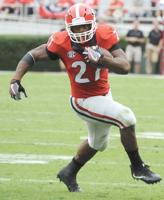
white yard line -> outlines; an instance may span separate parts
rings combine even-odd
[[[55,129],[38,129],[40,130],[33,128],[35,129],[26,128],[26,132],[31,132],[36,133],[34,132],[47,133],[57,133],[72,134],[82,134],[86,131],[78,130],[64,130],[53,128]],[[0,132],[2,133],[3,132],[9,132],[18,131],[19,133],[19,129],[17,128],[0,128]]]
[[[81,184],[88,185],[100,185],[114,187],[133,187],[137,188],[138,186],[138,188],[143,187],[147,187],[147,185],[143,183],[142,184],[137,182],[135,185],[135,183],[119,182],[115,182],[111,183],[110,181],[108,182],[97,182],[93,181],[95,182],[80,181]],[[42,184],[47,184],[52,183],[50,184],[54,183],[52,184],[56,183],[59,184],[61,183],[57,180],[49,179],[31,179],[33,178],[28,179],[24,178],[25,179],[19,179],[4,177],[0,177],[0,182],[12,182],[12,181],[16,182],[25,183]],[[163,187],[164,185],[160,183],[160,187]]]
[[[16,141],[4,140],[0,140],[0,144],[4,144],[8,145],[12,144],[21,145],[27,145],[50,146],[60,146],[73,147],[73,148],[78,146],[78,144],[74,144],[58,142],[31,142]],[[164,138],[164,133],[162,132],[139,132],[141,133],[137,133],[137,138],[150,139],[158,139],[163,140]],[[160,150],[164,150],[164,147],[140,147],[140,148],[153,150],[157,149]],[[111,134],[110,137],[112,139],[118,138],[121,136],[118,134]],[[87,136],[80,136],[80,140],[83,140],[87,139]],[[53,130],[58,133],[62,133],[66,131],[57,130]],[[115,146],[111,146],[110,144],[109,148],[118,148]],[[49,129],[48,131],[50,131]]]
[[[0,156],[0,163],[15,164],[47,164],[51,161],[62,160],[71,160],[72,158],[72,156],[68,156],[50,155],[32,154],[20,154],[22,153],[13,154],[1,153]]]
[[[19,153],[13,154],[5,153],[1,153],[0,156],[0,164],[35,164],[49,164],[49,162],[61,160],[68,161],[72,159],[73,157],[73,155],[68,156],[64,155],[57,155],[39,154],[27,154]],[[100,160],[101,164],[108,165],[118,165],[118,162],[111,160],[109,161],[101,161]],[[151,166],[164,167],[164,163],[151,163]],[[90,161],[87,163],[92,164],[96,164],[98,163],[94,161]],[[127,163],[121,163],[121,165],[127,166]]]
[[[67,143],[69,144],[65,143],[59,143],[53,142],[55,143],[49,142],[26,142],[16,141],[12,141],[2,140],[1,142],[0,140],[0,144],[6,144],[11,145],[9,144],[24,145],[29,145],[44,146],[61,146],[66,147],[64,146],[69,147],[76,147],[79,145],[77,144],[71,144]]]
[[[150,139],[159,139],[162,140],[160,139],[164,140],[164,132],[138,132],[136,135],[137,138]],[[112,138],[116,137],[120,137],[120,135],[118,134],[111,134],[110,137],[114,137]],[[81,136],[80,139],[82,140],[84,140],[88,137],[84,136]]]
[[[53,128],[55,129],[40,129],[38,130],[37,128],[29,129],[31,128],[26,128],[25,132],[26,130],[26,132],[35,133],[35,132],[38,133],[38,132],[41,133],[54,133],[54,134],[56,133],[61,134],[59,133],[63,134],[61,133],[68,134],[82,134],[86,131],[78,130],[73,130],[69,131],[60,129]],[[0,134],[3,135],[3,132],[15,132],[13,131],[17,132],[19,132],[21,131],[17,128],[0,128]]]

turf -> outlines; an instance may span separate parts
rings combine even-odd
[[[118,130],[114,126],[111,130],[108,148],[103,152],[97,154],[81,171],[78,176],[78,180],[83,192],[81,193],[69,193],[64,185],[56,179],[56,174],[69,160],[59,160],[51,159],[44,163],[25,163],[11,163],[11,158],[5,161],[3,159],[3,155],[25,156],[29,160],[28,156],[40,156],[46,160],[51,156],[73,156],[78,146],[81,141],[80,137],[86,137],[87,132],[84,122],[81,121],[71,109],[69,102],[70,90],[68,77],[64,74],[44,73],[28,73],[22,82],[27,91],[28,97],[18,102],[12,100],[9,96],[8,91],[9,83],[12,73],[6,73],[0,72],[0,200],[85,200],[104,200],[108,199],[113,200],[151,200],[164,199],[164,195],[163,191],[164,185],[163,181],[154,185],[147,185],[142,182],[133,180],[130,175],[129,162],[123,148],[120,143]],[[141,155],[147,164],[151,165],[151,169],[159,173],[164,177],[164,110],[164,78],[157,76],[130,76],[113,75],[110,77],[112,92],[114,99],[128,106],[135,112],[137,119],[137,126],[136,128]],[[144,132],[148,133],[153,131],[156,136],[160,133],[161,138],[141,138]]]

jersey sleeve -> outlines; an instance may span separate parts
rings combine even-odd
[[[68,35],[67,35],[66,31],[59,31],[57,32],[56,32],[50,36],[48,40],[46,49],[47,51],[48,56],[52,59],[56,59],[61,58],[61,57],[63,53],[63,49],[67,48],[66,47],[67,39]]]
[[[98,41],[100,46],[104,48],[109,50],[115,45],[119,43],[119,38],[116,28],[110,25],[105,24],[105,25],[100,26],[98,29]]]
[[[56,43],[56,34],[53,34],[53,36],[52,34],[48,40],[47,45],[47,51],[52,53],[57,54],[58,50],[58,45]]]

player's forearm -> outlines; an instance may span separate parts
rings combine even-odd
[[[31,54],[33,53],[28,52],[19,62],[17,66],[15,74],[13,78],[13,79],[20,80],[21,80],[25,73],[28,71],[29,67],[30,67],[35,63],[35,59],[33,55]]]
[[[20,61],[17,66],[15,73],[13,77],[13,79],[20,80],[21,80],[24,75],[28,70],[30,66],[29,64],[21,60]]]
[[[130,69],[130,65],[128,61],[125,59],[121,57],[112,57],[104,56],[101,62],[103,63],[101,64],[109,69],[109,71],[114,72],[120,74],[126,74],[128,73]]]

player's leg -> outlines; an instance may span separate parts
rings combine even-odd
[[[76,154],[69,164],[61,170],[60,171],[57,176],[60,180],[60,181],[64,182],[70,192],[79,192],[80,190],[80,188],[77,182],[76,178],[78,173],[82,166],[96,154],[97,150],[94,149],[89,146],[88,141],[89,140],[86,140],[82,142],[78,149]]]
[[[86,117],[81,117],[86,121],[88,128],[88,139],[84,141],[83,142],[79,147],[76,154],[70,163],[59,172],[57,176],[60,180],[64,182],[67,187],[69,191],[74,192],[79,192],[80,190],[80,188],[77,182],[77,175],[82,166],[94,156],[97,152],[98,151],[102,151],[107,147],[109,128],[111,126],[90,120]]]
[[[127,107],[115,101],[113,101],[111,94],[106,95],[108,96],[103,96],[87,98],[86,100],[81,102],[80,100],[73,104],[75,110],[83,116],[87,116],[92,119],[96,121],[112,124],[119,127],[120,128],[121,138],[122,143],[129,157],[131,164],[131,168],[133,177],[137,179],[139,179],[147,183],[154,183],[160,181],[161,179],[159,175],[153,172],[151,172],[142,160],[139,154],[137,142],[135,133],[135,129],[136,119],[134,113]]]
[[[86,121],[88,129],[88,139],[82,142],[82,143],[79,147],[76,154],[69,164],[60,171],[57,176],[62,182],[64,182],[70,192],[79,192],[80,188],[77,182],[77,175],[82,166],[94,156],[97,152],[98,151],[103,151],[107,146],[108,136],[110,125],[99,122],[96,121],[87,116],[77,114],[82,118],[82,119]]]
[[[133,178],[135,179],[144,181],[145,183],[152,184],[160,181],[161,179],[160,175],[155,173],[151,171],[147,165],[146,166],[140,156],[138,149],[137,141],[135,133],[135,126],[131,126],[126,128],[120,129],[121,137],[121,141],[124,147],[125,151],[126,151],[131,163],[131,173]]]
[[[121,137],[121,141],[127,153],[131,163],[131,170],[133,178],[144,181],[145,182],[149,184],[152,184],[160,181],[161,179],[160,175],[155,173],[151,171],[150,170],[147,165],[144,164],[139,153],[136,136],[135,132],[135,128],[136,120],[134,113],[127,107],[117,102],[112,100],[112,99],[109,94],[109,100],[110,104],[109,105],[104,108],[106,108],[105,113],[111,121],[111,117],[114,123],[118,122],[117,123],[120,129]],[[105,104],[105,99],[103,103]]]

